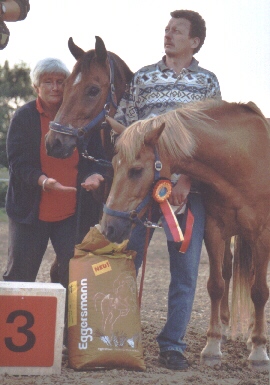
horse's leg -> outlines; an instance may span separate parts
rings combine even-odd
[[[251,298],[251,290],[254,280],[254,270],[251,246],[241,235],[236,235],[234,241],[234,252],[233,275],[233,289],[232,294],[231,317],[231,329],[232,337],[235,337],[238,333],[238,329],[240,324],[240,333],[246,334],[247,331],[249,336],[247,342],[247,347],[250,351],[252,345],[251,338],[251,334],[254,324],[254,307]]]
[[[254,327],[254,312],[253,312],[250,317],[250,321],[248,331],[248,338],[246,343],[247,347],[247,348],[250,352],[252,349],[252,331]]]
[[[269,289],[267,283],[267,271],[269,259],[269,243],[268,239],[263,239],[266,241],[262,243],[261,239],[258,239],[252,248],[254,257],[254,282],[251,289],[251,297],[254,304],[255,311],[254,318],[254,326],[251,334],[252,348],[248,359],[250,367],[257,370],[269,370],[269,359],[266,348],[266,333],[265,310],[265,305],[269,297]],[[266,245],[268,241],[268,248]]]
[[[221,302],[220,313],[220,317],[222,325],[222,343],[225,343],[227,341],[227,337],[228,333],[230,317],[229,302],[229,292],[230,282],[232,275],[232,264],[233,256],[231,250],[231,238],[228,238],[225,242],[225,248],[223,264],[222,275],[224,279],[225,283],[225,289]]]
[[[224,280],[222,276],[222,266],[224,254],[225,244],[224,240],[222,239],[220,231],[215,221],[211,217],[207,217],[205,232],[205,244],[208,252],[210,269],[210,273],[207,285],[208,291],[211,301],[211,311],[209,327],[207,333],[207,343],[201,353],[201,363],[211,366],[220,365],[221,363],[221,358],[222,354],[220,348],[221,344],[222,330],[220,319],[220,304],[224,293],[225,287]]]

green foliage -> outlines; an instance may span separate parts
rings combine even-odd
[[[7,215],[4,208],[0,208],[0,222],[7,222],[8,220]]]
[[[8,185],[7,182],[4,182],[0,181],[0,208],[6,207],[5,206],[5,199]]]
[[[6,136],[10,121],[13,114],[16,109],[26,103],[26,102],[35,98],[33,89],[32,89],[30,77],[30,70],[25,63],[17,64],[11,69],[7,60],[2,67],[0,64],[0,167],[7,167],[6,148]]]

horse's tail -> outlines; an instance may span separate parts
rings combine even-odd
[[[240,333],[246,337],[251,326],[252,318],[254,311],[254,307],[251,298],[251,289],[254,273],[251,246],[240,236],[236,236],[234,243],[234,252],[233,275],[232,301],[231,308],[231,326],[232,338],[234,338]]]

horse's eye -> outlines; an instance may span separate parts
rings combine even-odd
[[[93,97],[97,96],[100,90],[97,86],[91,86],[88,90],[87,92],[88,96]]]
[[[128,177],[132,179],[133,178],[140,178],[142,174],[143,169],[141,168],[131,168],[128,172]]]

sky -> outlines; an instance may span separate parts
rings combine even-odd
[[[270,0],[133,0],[30,0],[31,9],[24,21],[5,23],[10,31],[10,39],[7,47],[0,52],[0,65],[8,59],[10,66],[24,62],[32,69],[38,60],[48,57],[56,57],[61,59],[71,71],[76,61],[69,51],[67,43],[70,36],[75,43],[86,51],[95,47],[95,36],[101,36],[108,50],[117,54],[128,64],[133,72],[144,66],[159,61],[164,54],[163,42],[164,30],[170,18],[170,12],[179,9],[189,9],[199,12],[206,21],[207,33],[205,42],[199,53],[195,55],[201,66],[215,73],[219,81],[223,99],[232,102],[255,102],[265,115],[270,119]]]

